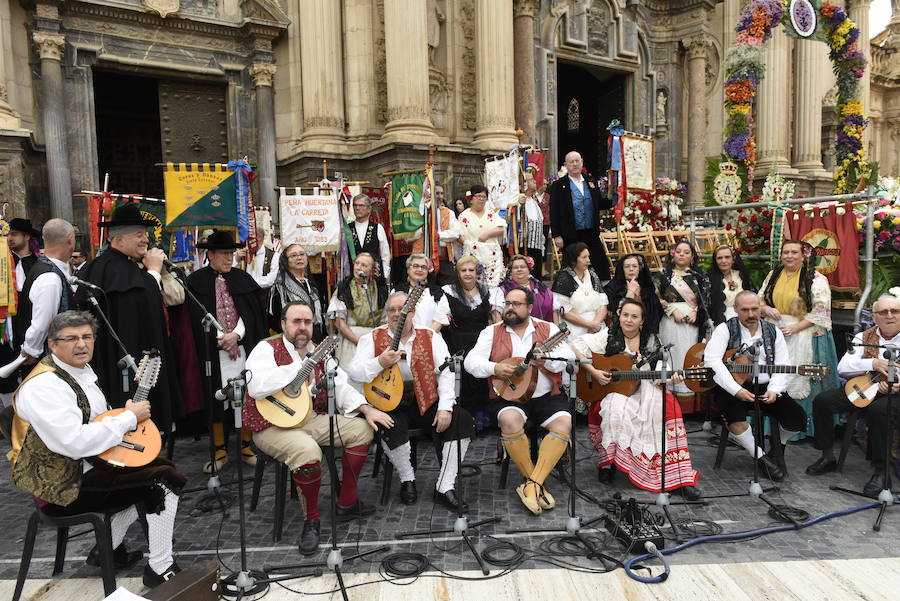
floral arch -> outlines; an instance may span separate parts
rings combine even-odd
[[[742,13],[736,29],[738,34],[736,44],[729,50],[725,60],[725,100],[726,117],[723,150],[729,161],[746,165],[748,190],[752,184],[756,153],[752,111],[759,84],[765,75],[764,44],[780,23],[786,34],[796,38],[826,42],[837,82],[836,111],[839,117],[835,147],[836,159],[833,187],[834,194],[851,193],[869,170],[862,141],[863,132],[868,123],[863,111],[859,82],[865,73],[866,62],[860,49],[860,30],[843,9],[828,1],[814,0],[750,0]]]

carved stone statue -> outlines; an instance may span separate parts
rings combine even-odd
[[[428,0],[427,5],[427,38],[429,61],[429,66],[435,66],[435,52],[440,44],[441,30],[441,25],[446,21],[446,15],[442,12],[437,0]]]
[[[667,96],[663,90],[659,90],[656,101],[656,125],[664,125],[667,123],[666,116],[666,112]]]

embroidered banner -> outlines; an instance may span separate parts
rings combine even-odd
[[[226,164],[167,163],[164,172],[164,180],[166,199],[165,226],[171,229],[191,227],[211,227],[236,228],[238,224],[236,171],[229,170]]]
[[[520,192],[519,175],[519,155],[517,151],[513,151],[508,156],[485,163],[485,178],[488,189],[488,207],[492,207],[498,211],[503,211],[517,204]]]
[[[281,187],[279,203],[282,248],[294,243],[301,244],[308,253],[335,251],[339,249],[341,232],[341,219],[337,198],[330,194],[301,195],[295,188],[292,195],[289,190]]]
[[[832,288],[839,291],[847,291],[858,290],[860,285],[859,265],[859,246],[856,220],[853,213],[851,203],[845,205],[814,209],[810,211],[803,210],[787,211],[787,221],[791,238],[808,242],[813,248],[813,254],[810,260],[817,270],[827,277]]]
[[[418,229],[422,228],[425,223],[423,201],[423,193],[425,176],[424,172],[394,174],[391,180],[391,196],[390,209],[392,234],[395,238],[403,239],[412,237]]]

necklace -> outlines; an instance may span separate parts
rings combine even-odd
[[[640,336],[640,332],[639,332],[635,335],[630,337],[626,335],[623,334],[626,340],[633,340],[639,337]]]

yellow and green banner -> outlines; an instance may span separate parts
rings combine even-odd
[[[425,176],[424,172],[405,172],[393,176],[391,180],[391,196],[390,205],[391,227],[394,238],[403,239],[411,237],[418,229],[422,228],[425,222],[423,207],[423,191]]]
[[[193,227],[209,227],[234,228],[238,226],[236,193],[237,189],[236,174],[227,164],[191,163],[166,163],[164,177],[166,200],[166,227],[170,229],[179,229]]]

